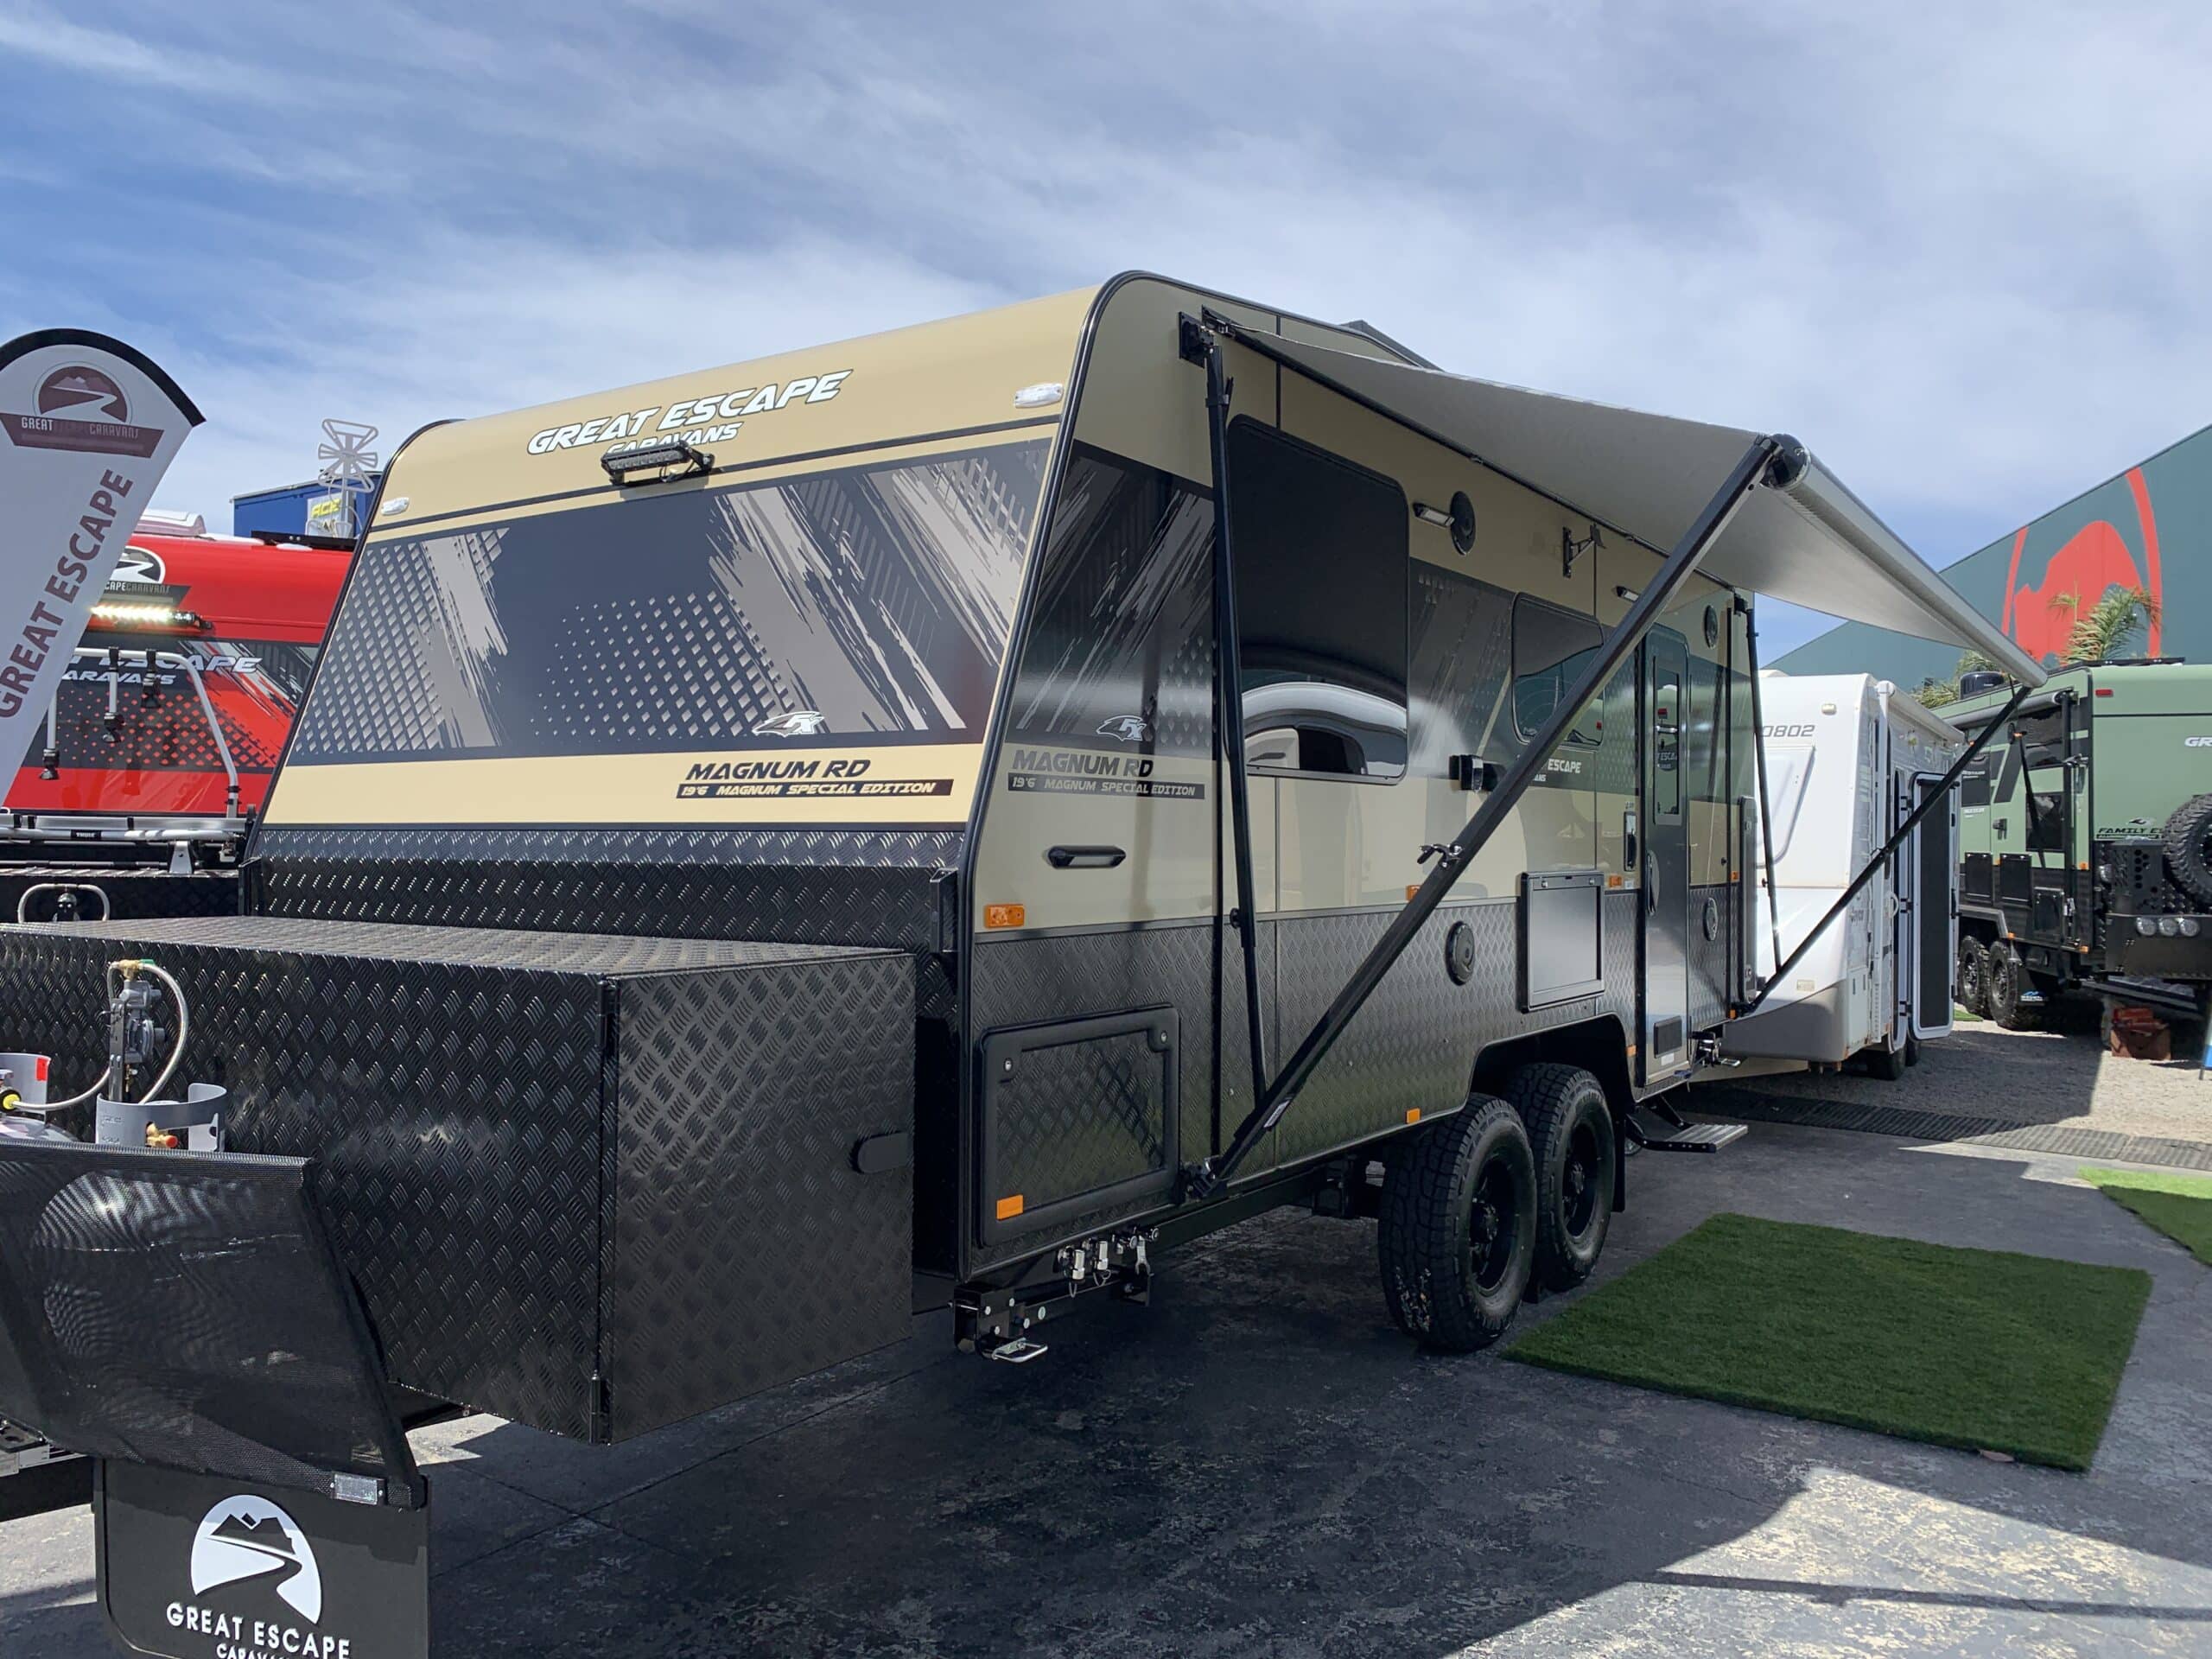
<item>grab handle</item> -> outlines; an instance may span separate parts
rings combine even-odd
[[[1096,869],[1116,868],[1128,857],[1124,849],[1115,846],[1069,846],[1055,845],[1046,854],[1049,863],[1056,869]]]

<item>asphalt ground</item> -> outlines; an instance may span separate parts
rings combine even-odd
[[[1015,1368],[957,1355],[939,1319],[894,1349],[620,1447],[593,1450],[478,1416],[417,1435],[434,1487],[434,1611],[440,1655],[1274,1655],[2207,1654],[2212,1636],[2212,1272],[2072,1175],[2077,1159],[1763,1122],[1721,1154],[1638,1157],[1599,1278],[1624,1270],[1720,1210],[2147,1269],[2156,1284],[2101,1450],[2088,1474],[2068,1474],[1476,1357],[1423,1356],[1388,1325],[1376,1279],[1373,1226],[1278,1211],[1167,1258],[1150,1308],[1095,1307],[1058,1326],[1045,1359]],[[92,1603],[90,1516],[83,1509],[0,1524],[0,1654],[67,1659],[112,1652]]]

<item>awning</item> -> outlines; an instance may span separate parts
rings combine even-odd
[[[1232,338],[1554,498],[1575,514],[1664,553],[1675,544],[1758,434],[1747,429],[1662,416],[1352,354],[1236,327]],[[1739,588],[1913,636],[1976,650],[2023,684],[2040,685],[2047,673],[1943,580],[1810,454],[1789,484],[1755,490],[1701,562],[1702,571]]]

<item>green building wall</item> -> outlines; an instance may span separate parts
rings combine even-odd
[[[2161,616],[2144,652],[2212,663],[2212,427],[2207,427],[1943,569],[1944,578],[2026,650],[2056,662],[2072,620],[2062,596],[2075,594],[2087,607],[2112,586],[2146,588],[2160,602]],[[1775,665],[1796,674],[1868,672],[1908,688],[1955,674],[1958,651],[1857,623],[1845,623],[1780,658]]]

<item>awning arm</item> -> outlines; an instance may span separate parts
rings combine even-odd
[[[1179,350],[1185,361],[1203,361],[1214,489],[1213,594],[1215,616],[1215,689],[1217,738],[1227,766],[1232,814],[1232,840],[1238,905],[1229,915],[1239,938],[1243,971],[1251,1086],[1256,1100],[1266,1085],[1267,1070],[1256,954],[1256,899],[1253,871],[1236,591],[1230,534],[1230,490],[1226,437],[1232,391],[1217,336],[1203,324],[1185,314],[1179,318]]]
[[[1763,435],[1751,443],[1590,663],[1435,863],[1435,867],[1362,961],[1275,1078],[1268,1082],[1224,1151],[1185,1171],[1186,1195],[1201,1198],[1223,1190],[1262,1139],[1277,1125],[1330,1050],[1458,880],[1536,779],[1583,708],[1639,646],[1660,614],[1752,491],[1764,482],[1780,487],[1802,463],[1803,451],[1792,439]]]
[[[1832,923],[1844,912],[1884,864],[1939,802],[1946,801],[1952,787],[1984,748],[2000,724],[2005,724],[2032,689],[2023,685],[1997,716],[1972,741],[1935,789],[1925,791],[1921,801],[1861,869],[1846,890],[1814,925],[1738,1017],[1746,1017],[1756,1012]]]
[[[1777,963],[1777,976],[1780,972],[1779,917],[1771,819],[1771,797],[1769,788],[1764,741],[1765,733],[1760,686],[1755,611],[1745,610],[1748,667],[1750,675],[1751,709],[1755,730],[1753,746],[1764,876],[1770,916],[1770,947]],[[1751,954],[1756,969],[1756,950]]]

